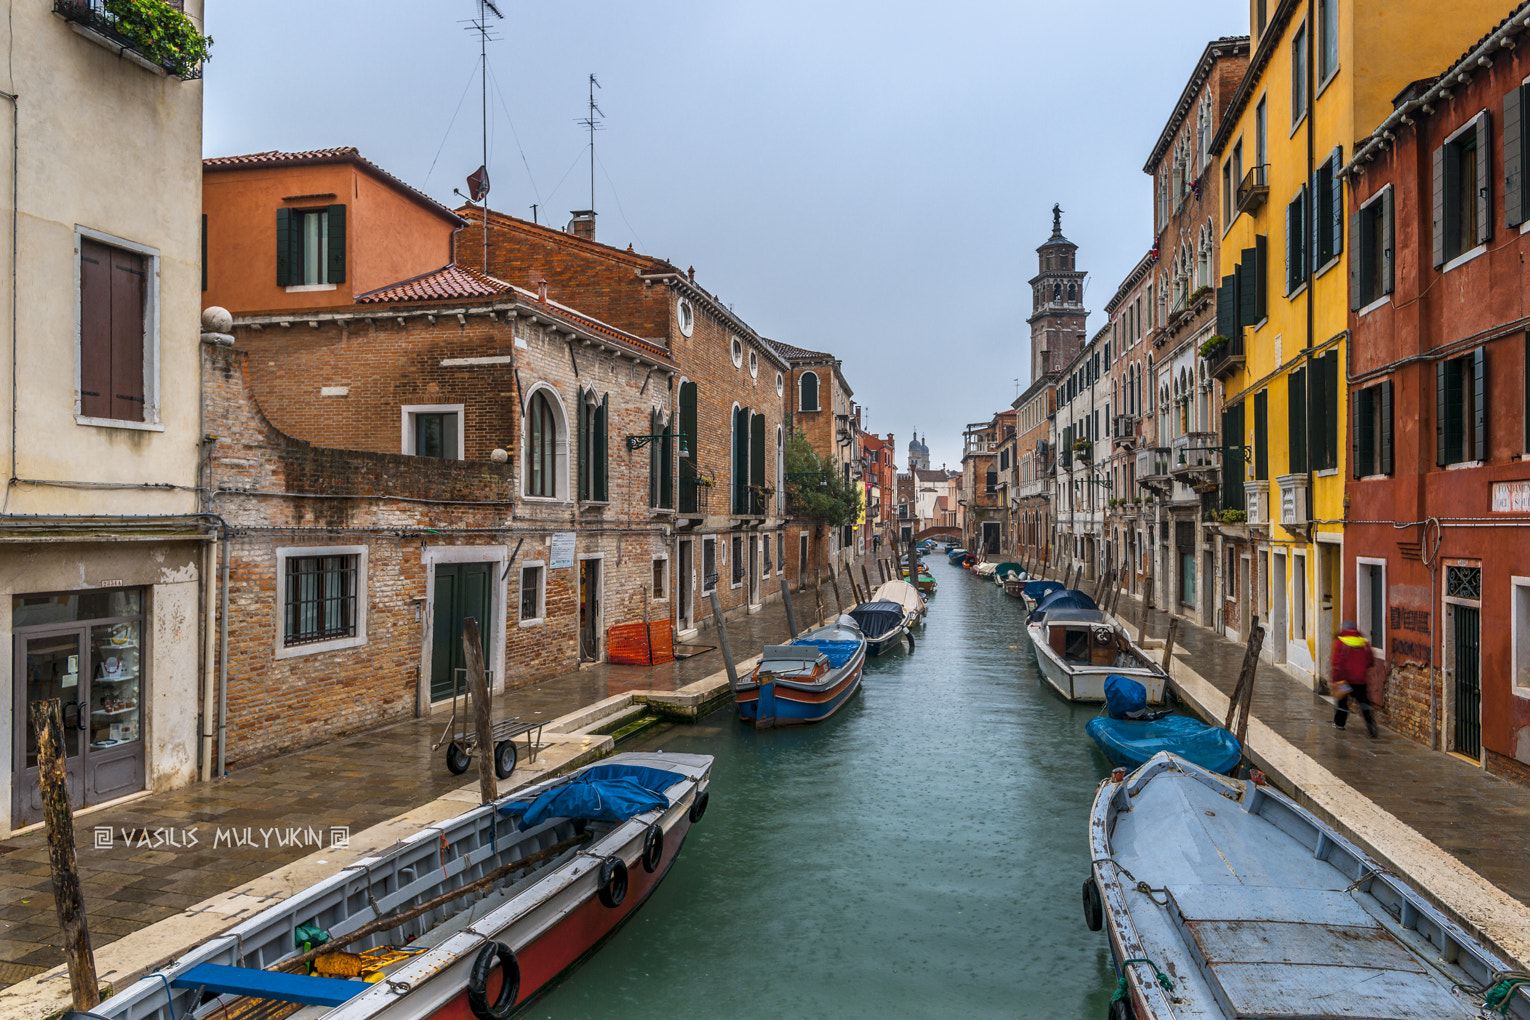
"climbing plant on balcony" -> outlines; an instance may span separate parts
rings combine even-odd
[[[859,520],[862,504],[861,485],[844,479],[831,462],[825,462],[812,448],[804,433],[797,431],[788,440],[785,451],[787,505],[792,516],[817,520],[828,526],[837,528],[852,525]]]
[[[113,30],[131,44],[140,55],[178,77],[184,78],[193,76],[201,64],[210,58],[211,37],[202,35],[189,17],[163,0],[104,0],[103,8],[113,21]]]
[[[1207,339],[1201,346],[1199,352],[1202,358],[1210,359],[1219,355],[1227,348],[1229,341],[1226,336],[1218,334]]]

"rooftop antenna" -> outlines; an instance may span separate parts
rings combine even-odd
[[[487,43],[499,39],[486,19],[491,12],[496,19],[503,20],[503,15],[493,0],[478,0],[478,17],[467,22],[467,30],[477,32],[480,38],[482,163],[478,171],[468,177],[469,199],[481,203],[481,213],[483,237],[482,259],[483,271],[487,276],[488,261],[487,196],[489,189],[489,177],[487,169]]]
[[[594,99],[594,90],[601,87],[594,72],[588,75],[589,87],[588,114],[576,122],[587,128],[589,133],[590,163],[590,210],[593,217],[595,210],[595,155],[594,132],[603,129],[600,119],[604,116]]]

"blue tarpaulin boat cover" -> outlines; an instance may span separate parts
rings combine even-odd
[[[861,604],[850,611],[850,615],[856,622],[863,634],[872,640],[895,630],[904,622],[905,612],[900,603],[889,601],[876,601]]]
[[[1099,608],[1090,596],[1080,590],[1059,588],[1039,599],[1030,616],[1031,622],[1041,622],[1046,611],[1052,609],[1076,609],[1095,610]]]
[[[1159,751],[1169,751],[1207,769],[1226,774],[1236,768],[1241,758],[1241,748],[1235,736],[1225,729],[1207,724],[1186,716],[1170,715],[1153,721],[1123,720],[1095,717],[1086,724],[1086,730],[1113,763],[1130,768],[1138,767]]]
[[[1054,591],[1064,589],[1062,581],[1049,580],[1033,580],[1026,583],[1024,589],[1024,594],[1032,599],[1039,600]]]
[[[686,777],[665,770],[639,766],[613,764],[595,766],[578,775],[569,783],[544,792],[532,801],[518,801],[500,805],[501,814],[522,814],[521,829],[530,828],[552,817],[562,817],[621,822],[645,811],[669,807],[664,791]]]
[[[1110,718],[1118,720],[1139,718],[1147,710],[1146,687],[1131,678],[1118,675],[1108,675],[1104,683],[1104,689],[1107,712]]]
[[[794,645],[816,647],[825,654],[828,659],[831,668],[837,669],[846,665],[851,659],[862,643],[855,641],[841,641],[817,639],[799,639],[793,642]]]

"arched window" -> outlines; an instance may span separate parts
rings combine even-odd
[[[1067,300],[1071,303],[1076,302],[1076,284],[1069,282],[1067,290]]]
[[[821,409],[819,401],[819,381],[815,372],[807,371],[800,378],[800,401],[799,410],[804,411],[817,411]]]
[[[777,493],[777,514],[781,516],[786,491],[785,482],[784,429],[778,425],[776,432],[776,479],[775,486]]]
[[[566,437],[564,420],[560,406],[551,391],[541,388],[534,390],[527,405],[526,420],[526,454],[525,495],[534,497],[557,498],[564,495],[559,480],[566,471]]]
[[[593,389],[581,389],[578,411],[578,499],[604,503],[608,498],[608,428],[609,394],[599,400]]]
[[[732,417],[732,448],[731,494],[732,514],[748,514],[749,456],[750,437],[749,432],[750,409],[734,405]]]
[[[1054,283],[1053,294],[1053,301],[1060,301],[1062,297],[1062,286],[1060,282]]]

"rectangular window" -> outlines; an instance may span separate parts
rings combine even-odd
[[[1530,578],[1515,576],[1512,580],[1512,599],[1511,612],[1512,626],[1513,686],[1514,692],[1522,697],[1530,696]]]
[[[651,598],[655,600],[664,600],[667,595],[668,559],[660,557],[652,560]]]
[[[1286,294],[1292,294],[1305,284],[1307,270],[1307,252],[1308,224],[1307,189],[1304,185],[1288,205],[1286,215]]]
[[[718,578],[715,537],[708,536],[703,539],[702,572],[702,594],[709,594],[716,590]]]
[[[731,539],[731,546],[730,551],[732,570],[732,587],[740,587],[745,579],[746,558],[744,553],[743,540],[742,536],[735,535]]]
[[[1342,166],[1342,150],[1336,147],[1330,155],[1314,172],[1310,193],[1311,203],[1313,270],[1324,267],[1341,253],[1343,248],[1343,204],[1342,179],[1338,172]]]
[[[772,552],[772,536],[766,533],[762,538],[762,577],[771,577],[773,567]]]
[[[1338,0],[1318,0],[1318,29],[1319,27],[1317,78],[1321,86],[1338,70]]]
[[[153,382],[151,316],[155,259],[141,252],[116,247],[77,234],[79,267],[78,346],[78,389],[77,414],[85,418],[127,422],[153,422],[157,417],[152,391]]]
[[[317,209],[278,209],[276,230],[277,248],[277,285],[284,287],[330,287],[345,281],[346,208],[342,203]]]
[[[463,431],[463,404],[448,405],[424,405],[406,406],[402,407],[402,452],[407,455],[421,456],[455,460],[462,459]]]
[[[1362,478],[1372,475],[1389,475],[1393,473],[1392,428],[1392,380],[1388,380],[1352,393],[1353,421],[1351,427],[1352,457],[1352,472],[1355,478]]]
[[[1488,111],[1484,111],[1451,136],[1433,155],[1434,200],[1433,204],[1434,264],[1438,267],[1469,252],[1472,248],[1487,241],[1491,235],[1489,157],[1491,147]]]
[[[1254,407],[1254,421],[1253,432],[1254,480],[1268,480],[1268,390],[1261,390],[1255,394]]]
[[[1316,437],[1310,434],[1307,410],[1308,384],[1306,369],[1297,369],[1290,372],[1287,379],[1288,401],[1288,412],[1289,472],[1295,473],[1308,471],[1308,447],[1316,445]]]
[[[1379,194],[1373,197],[1350,217],[1351,223],[1352,246],[1350,254],[1352,309],[1362,309],[1394,291],[1393,261],[1393,192],[1390,184]]]
[[[1237,184],[1232,180],[1231,171],[1231,159],[1223,162],[1221,183],[1223,227],[1224,232],[1229,229],[1233,220],[1233,211],[1234,190]]]
[[[1297,552],[1292,558],[1292,597],[1293,601],[1291,627],[1292,637],[1298,640],[1304,640],[1306,636],[1307,592],[1306,555]]]
[[[1384,654],[1386,650],[1387,593],[1386,584],[1386,562],[1380,559],[1357,558],[1357,600],[1356,625],[1378,653]]]
[[[1486,398],[1485,348],[1478,348],[1467,355],[1436,363],[1436,464],[1440,466],[1487,459],[1486,436],[1487,411]]]
[[[1268,162],[1267,137],[1267,97],[1261,96],[1256,106],[1255,113],[1255,167],[1265,167]]]
[[[1311,440],[1309,451],[1312,469],[1316,471],[1337,469],[1339,394],[1338,351],[1331,351],[1313,360],[1308,407]]]
[[[805,531],[799,535],[799,560],[798,575],[799,579],[806,576],[809,562],[809,536]],[[903,528],[904,540],[911,534],[911,529]]]
[[[1510,227],[1518,226],[1530,218],[1530,189],[1524,186],[1524,172],[1530,165],[1530,124],[1526,123],[1530,115],[1530,85],[1518,84],[1503,96],[1503,167],[1504,197],[1506,225]]]
[[[277,550],[278,600],[279,629],[276,652],[278,658],[355,646],[365,643],[365,590],[366,548],[361,546],[343,547],[299,547]]]
[[[524,622],[537,621],[545,618],[545,567],[540,564],[526,564],[521,567],[520,578],[519,621]]]
[[[1304,22],[1296,30],[1293,36],[1291,55],[1291,122],[1293,126],[1299,123],[1305,115],[1307,102],[1308,55],[1307,36],[1307,27]]]

